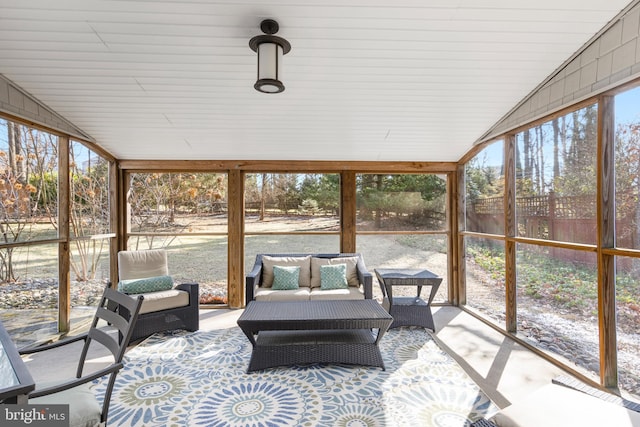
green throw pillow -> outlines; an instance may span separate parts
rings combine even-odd
[[[173,288],[173,280],[171,276],[156,276],[158,277],[142,278],[138,279],[122,280],[118,283],[118,291],[128,294],[136,294],[145,293],[168,290]]]
[[[320,274],[321,290],[344,289],[348,289],[348,283],[346,277],[346,264],[334,264],[330,265],[320,265]]]
[[[274,278],[272,286],[272,289],[277,290],[291,290],[298,289],[299,285],[298,284],[300,268],[299,266],[274,266],[273,269]]]

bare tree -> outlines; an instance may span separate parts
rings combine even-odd
[[[0,121],[0,125],[6,126],[7,144],[0,153],[0,238],[4,243],[9,244],[42,237],[46,238],[47,228],[44,226],[36,227],[37,223],[48,222],[54,231],[57,227],[57,138],[50,134],[7,121]],[[16,248],[9,247],[0,252],[0,281],[14,281],[18,279],[13,258]]]
[[[109,232],[109,201],[108,178],[109,165],[107,161],[78,143],[72,142],[70,146],[70,190],[71,198],[70,221],[70,228],[74,238],[72,243],[77,255],[71,258],[71,267],[77,280],[83,281],[95,278],[99,263],[108,245],[107,239],[93,237]]]

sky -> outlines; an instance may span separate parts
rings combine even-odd
[[[619,94],[615,98],[615,106],[616,124],[621,123],[637,122],[640,121],[640,86]]]
[[[640,122],[640,86],[636,88],[623,92],[615,96],[615,111],[616,125],[623,123],[636,123]],[[486,165],[492,167],[501,167],[503,156],[503,143],[497,142],[487,146],[482,152],[482,156],[486,155]]]

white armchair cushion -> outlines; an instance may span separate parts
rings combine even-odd
[[[123,280],[140,279],[152,277],[165,276],[169,276],[167,254],[165,250],[160,249],[158,250],[126,251],[119,251],[118,257],[119,280]]]
[[[69,425],[71,427],[92,427],[100,425],[101,413],[102,409],[97,400],[89,384],[84,384],[68,390],[36,398],[29,399],[29,404],[47,405],[48,404],[69,404]],[[51,383],[41,384],[43,388],[49,386],[57,384],[53,382]]]
[[[184,307],[188,305],[190,301],[188,292],[177,289],[172,289],[168,290],[141,294],[144,295],[144,299],[140,309],[140,314],[150,313],[173,308]]]
[[[118,253],[118,261],[119,277],[121,282],[127,282],[144,279],[143,280],[155,277],[166,277],[170,278],[168,269],[167,252],[163,249],[156,250],[128,251],[122,251]],[[139,314],[143,314],[181,307],[189,305],[190,301],[190,296],[188,292],[173,288],[148,292],[143,292],[144,298]]]

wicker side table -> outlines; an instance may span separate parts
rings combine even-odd
[[[374,270],[379,282],[384,299],[382,306],[390,313],[394,320],[390,328],[405,326],[419,326],[431,329],[435,332],[435,327],[431,310],[431,304],[443,279],[442,278],[425,269],[388,268]],[[393,286],[417,286],[417,297],[393,297]],[[430,294],[426,301],[420,297],[423,286],[430,286]]]

